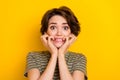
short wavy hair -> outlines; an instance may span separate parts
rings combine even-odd
[[[69,26],[70,26],[71,32],[72,33],[76,36],[78,36],[78,35],[80,31],[80,27],[79,22],[74,14],[71,10],[71,9],[65,6],[62,6],[58,8],[54,8],[49,10],[44,14],[42,19],[41,22],[41,27],[40,31],[42,34],[43,35],[46,31],[47,33],[49,19],[53,16],[55,15],[59,15],[65,18]]]

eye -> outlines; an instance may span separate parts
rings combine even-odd
[[[55,26],[50,26],[50,29],[53,30],[57,27]]]
[[[64,28],[63,26],[64,30],[68,30],[69,28],[69,26],[64,26]]]

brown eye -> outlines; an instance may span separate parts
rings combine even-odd
[[[55,26],[50,26],[50,29],[53,30],[57,27]]]
[[[64,30],[68,30],[70,28],[68,26],[64,26]]]

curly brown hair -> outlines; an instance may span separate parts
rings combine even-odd
[[[55,15],[59,15],[65,18],[69,26],[70,26],[71,32],[72,33],[76,36],[78,36],[78,35],[80,31],[80,27],[79,22],[74,14],[71,10],[71,9],[65,6],[61,6],[63,7],[55,8],[51,9],[46,12],[43,17],[41,21],[41,27],[40,31],[42,34],[43,35],[46,31],[47,33],[49,19],[53,16]]]

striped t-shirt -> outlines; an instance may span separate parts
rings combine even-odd
[[[28,70],[35,68],[39,69],[41,75],[43,73],[46,68],[47,65],[49,61],[51,55],[50,54],[48,51],[41,51],[39,52],[30,52],[27,56],[27,60],[26,69],[24,75],[25,76],[27,77],[27,74]],[[71,74],[76,70],[82,71],[83,72],[85,76],[85,80],[87,80],[86,65],[86,57],[82,54],[68,51],[65,55],[66,63]],[[57,62],[54,74],[53,80],[60,80],[59,72],[58,63],[59,62]]]

